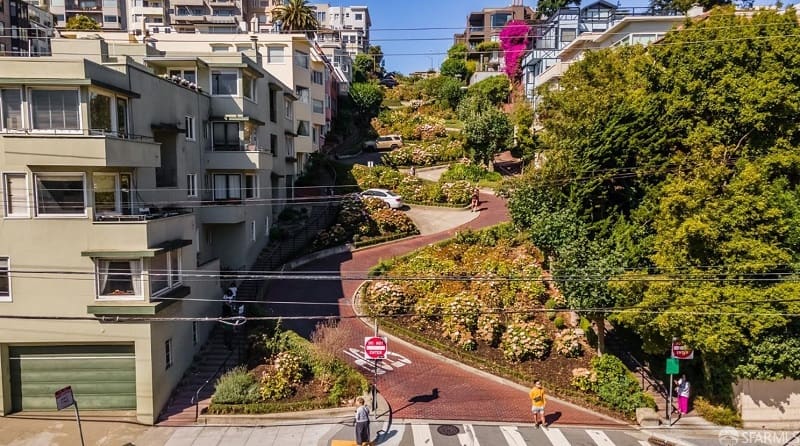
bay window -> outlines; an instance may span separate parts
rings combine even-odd
[[[161,252],[155,255],[150,261],[150,268],[148,272],[150,280],[150,294],[154,296],[165,292],[181,285],[181,249],[176,250]]]
[[[238,174],[214,174],[214,200],[239,200],[242,198],[241,189],[241,176]]]
[[[30,93],[32,125],[33,129],[40,130],[80,130],[79,93],[78,89],[61,90],[55,90],[33,89]]]
[[[109,96],[95,92],[90,92],[90,102],[89,106],[90,112],[90,129],[94,132],[107,133],[112,131],[112,115],[111,108],[112,98]]]
[[[142,259],[107,259],[99,258],[95,260],[97,271],[97,289],[98,299],[118,299],[143,298],[142,283]]]
[[[213,122],[212,124],[213,144],[214,150],[240,150],[239,125],[237,122]]]
[[[238,73],[231,71],[215,71],[211,71],[212,95],[227,95],[234,96],[238,94]]]
[[[65,216],[84,216],[86,207],[85,196],[84,178],[83,174],[51,173],[34,174],[35,180],[37,215],[42,216],[52,215]]]

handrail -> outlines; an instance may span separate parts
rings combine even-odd
[[[195,423],[199,418],[199,395],[202,390],[213,380],[218,376],[223,367],[227,365],[229,359],[230,359],[234,352],[230,351],[223,362],[218,368],[213,375],[204,382],[197,390],[194,397],[192,398],[191,403],[195,405],[196,410],[195,419]]]
[[[650,387],[651,387],[664,397],[667,397],[667,392],[663,385],[654,379],[650,375],[645,373],[646,368],[638,361],[634,355],[630,354],[629,353],[629,357],[632,361],[639,369],[639,373],[642,379],[642,390],[646,390],[644,386],[644,381],[647,381]]]

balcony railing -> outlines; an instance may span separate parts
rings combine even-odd
[[[130,210],[127,210],[121,213],[96,214],[94,220],[100,222],[139,222],[171,217],[191,213],[191,209],[157,209],[148,207],[134,205]]]

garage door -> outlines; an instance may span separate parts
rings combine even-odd
[[[55,410],[54,391],[67,386],[71,386],[80,409],[136,409],[135,374],[135,362],[133,345],[75,345],[73,346],[18,346],[9,348],[11,381],[12,407],[13,411],[28,410]]]

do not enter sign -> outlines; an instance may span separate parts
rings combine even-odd
[[[693,350],[687,346],[683,345],[681,341],[676,339],[672,344],[672,358],[684,360],[693,359]]]
[[[365,337],[364,345],[365,359],[373,360],[384,359],[386,358],[387,348],[387,338],[374,336],[375,337]]]

